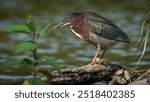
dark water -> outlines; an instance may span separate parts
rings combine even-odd
[[[91,11],[100,14],[114,22],[118,26],[125,31],[131,40],[130,44],[123,43],[119,43],[111,49],[108,52],[105,58],[108,62],[121,64],[125,65],[131,69],[135,67],[136,62],[140,56],[142,52],[136,47],[132,47],[138,39],[140,32],[142,21],[145,15],[150,9],[150,0],[82,0],[76,1],[78,0],[0,0],[0,28],[2,28],[14,24],[24,24],[24,20],[29,13],[33,16],[35,21],[38,26],[42,26],[51,22],[55,19],[56,20],[61,20],[71,12]],[[45,55],[54,57],[61,65],[62,67],[71,66],[81,65],[89,63],[94,55],[96,48],[92,45],[74,36],[68,28],[56,30],[43,37],[39,41],[39,45],[40,49],[37,51],[41,55]],[[9,33],[0,31],[0,61],[1,63],[5,61],[5,59],[10,58],[17,57],[14,53],[15,46],[20,42],[25,41],[29,37],[23,34]],[[29,74],[30,70],[22,66],[18,66],[14,68],[7,69],[0,67],[0,84],[15,84],[18,80],[31,77]],[[139,68],[150,68],[150,40],[149,40],[145,55],[141,62],[139,64]],[[41,68],[50,69],[48,65],[42,64],[39,67]],[[20,58],[26,56],[23,54],[18,54]]]

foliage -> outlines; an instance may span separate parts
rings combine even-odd
[[[27,42],[23,42],[17,45],[15,51],[16,54],[28,51],[29,49],[29,51],[35,49],[36,48],[36,44],[32,42],[26,41]]]
[[[46,84],[43,80],[39,79],[26,79],[23,83],[23,85],[37,85]]]
[[[43,28],[41,30],[37,31],[37,28],[35,23],[31,15],[29,15],[26,20],[26,24],[24,25],[12,25],[5,28],[4,27],[4,31],[11,32],[16,32],[23,33],[29,35],[30,35],[30,40],[21,42],[17,45],[16,44],[15,54],[21,54],[27,52],[31,52],[31,53],[33,57],[31,59],[29,55],[26,55],[26,57],[21,59],[12,59],[6,60],[3,64],[3,66],[7,68],[11,68],[11,66],[16,66],[14,65],[22,64],[26,66],[24,67],[32,68],[33,72],[33,79],[29,79],[25,80],[23,84],[25,85],[36,84],[45,84],[45,82],[38,78],[37,79],[37,74],[40,73],[45,76],[50,80],[52,78],[50,73],[44,70],[38,68],[39,62],[44,59],[44,61],[57,70],[60,71],[60,66],[53,58],[43,55],[45,56],[39,56],[38,52],[37,54],[38,45],[38,41],[39,37],[43,36],[44,35],[53,27],[57,24],[57,22],[53,22],[47,25]]]
[[[146,50],[148,41],[148,37],[150,33],[150,24],[149,24],[147,29],[146,34],[140,46],[144,48],[143,49],[142,54],[137,62],[137,64],[140,62],[144,55]]]
[[[20,60],[14,59],[10,59],[8,60],[3,63],[3,67],[9,68],[10,66],[14,66],[20,64],[22,62]]]
[[[145,21],[147,21],[149,16],[150,16],[150,12],[148,12],[143,21],[141,29],[141,33],[138,41],[135,45],[136,47],[139,43],[140,45],[140,48],[142,48],[142,53],[140,57],[137,62],[136,66],[137,68],[138,64],[142,59],[145,53],[147,47],[149,34],[150,34],[150,23],[148,23],[146,27],[145,27],[145,26],[147,22]],[[146,28],[146,32],[144,36],[144,29],[145,28]],[[142,37],[143,35],[144,37],[143,36],[143,40]],[[142,40],[142,42],[140,41]],[[140,43],[140,42],[141,42],[142,43]]]
[[[60,66],[54,59],[54,58],[49,57],[47,56],[43,56],[43,57],[48,64],[51,65],[59,71],[61,67]]]

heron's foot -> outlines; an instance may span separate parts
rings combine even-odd
[[[103,61],[103,59],[99,58],[94,58],[91,63],[91,65],[98,64],[102,63]]]
[[[103,61],[105,60],[100,58],[96,58],[92,60],[91,65],[98,64],[104,65],[107,66],[109,64],[105,61]]]
[[[107,65],[107,63],[108,62],[104,61],[105,60],[101,58],[96,62],[99,64],[103,65]]]

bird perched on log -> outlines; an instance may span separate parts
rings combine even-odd
[[[83,12],[79,13],[72,13],[64,19],[57,25],[50,30],[52,30],[61,27],[65,26],[69,26],[69,27],[74,34],[80,38],[96,46],[97,48],[97,50],[94,57],[92,61],[92,64],[95,64],[96,62],[96,58],[97,58],[100,51],[102,51],[101,59],[102,59],[106,51],[114,45],[119,42],[125,42],[129,43],[130,41],[128,37],[122,30],[109,20],[102,16],[98,14],[91,12]]]

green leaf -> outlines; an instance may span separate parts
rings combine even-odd
[[[45,70],[40,69],[39,68],[38,73],[40,73],[45,76],[46,76],[49,81],[52,80],[52,74],[49,72]]]
[[[42,85],[46,84],[45,81],[44,81],[40,79],[26,79],[23,83],[23,85]]]
[[[58,24],[59,23],[55,21],[55,22],[49,24],[45,26],[42,30],[38,32],[38,35],[42,36],[46,34],[46,32],[47,34],[49,30]]]
[[[20,44],[16,46],[15,52],[16,54],[21,53],[26,51],[33,50],[35,47],[36,49],[36,44],[32,42],[28,42],[30,41],[21,43]]]
[[[21,61],[16,59],[8,59],[10,60],[6,60],[2,65],[3,67],[7,67],[8,68],[12,66],[14,66],[20,64]]]
[[[27,26],[30,30],[30,31],[35,32],[36,31],[36,27],[32,17],[33,16],[29,15],[28,16],[26,20]]]
[[[27,58],[23,58],[22,62],[28,64],[28,65],[32,65],[33,63],[33,61],[31,59]]]
[[[59,64],[59,63],[56,62],[54,58],[51,58],[47,56],[43,56],[44,60],[51,66],[55,68],[59,71],[60,71],[60,67],[61,68]]]
[[[25,25],[14,25],[10,26],[6,27],[5,26],[4,31],[13,32],[19,32],[26,33],[30,33],[30,29]]]
[[[23,84],[24,85],[32,85],[32,84],[31,80],[28,79],[24,81]]]

